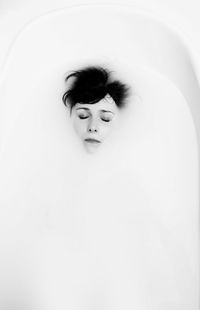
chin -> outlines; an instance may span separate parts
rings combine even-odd
[[[85,142],[84,140],[84,145],[85,149],[88,153],[92,154],[98,151],[98,150],[100,146],[100,144],[93,144],[95,145]]]

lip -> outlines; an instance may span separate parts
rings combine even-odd
[[[84,140],[87,142],[92,143],[102,143],[100,141],[95,139],[90,138],[88,138]]]

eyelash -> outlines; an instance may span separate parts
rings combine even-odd
[[[102,119],[102,121],[106,122],[110,122],[112,120],[108,120]],[[89,117],[83,117],[79,116],[80,119],[85,119]]]

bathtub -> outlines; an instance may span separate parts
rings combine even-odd
[[[1,115],[0,173],[0,245],[1,249],[0,272],[1,307],[30,307],[35,310],[75,309],[80,310],[98,309],[179,310],[199,310],[199,185],[200,99],[198,58],[188,38],[177,29],[160,18],[130,6],[114,5],[83,5],[60,9],[38,17],[26,25],[13,41],[1,71],[0,81]],[[99,64],[114,70],[117,76],[131,85],[133,91],[126,109],[122,110],[118,125],[96,154],[87,154],[72,129],[69,112],[61,100],[65,87],[64,79],[67,72],[89,64]]]

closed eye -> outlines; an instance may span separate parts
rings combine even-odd
[[[88,118],[88,116],[84,117],[83,116],[79,116],[80,119],[84,119]]]
[[[101,118],[102,121],[106,122],[110,122],[112,120],[110,119]],[[82,119],[86,119],[90,116],[84,116],[86,117],[82,116],[79,115],[79,118]]]
[[[101,119],[105,122],[110,122],[112,120],[110,119],[103,119],[103,118]]]

